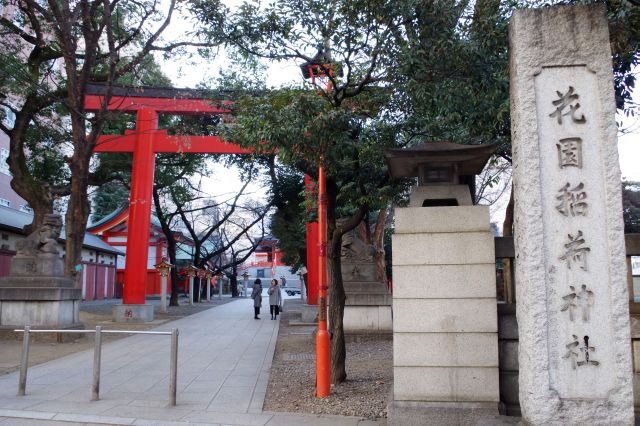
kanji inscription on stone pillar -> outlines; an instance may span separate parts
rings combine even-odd
[[[512,137],[514,158],[515,234],[517,288],[517,314],[519,329],[519,376],[520,402],[524,420],[533,425],[633,424],[633,409],[628,302],[623,228],[620,195],[620,173],[617,156],[615,110],[607,21],[602,7],[562,7],[515,12],[510,27],[511,65]]]

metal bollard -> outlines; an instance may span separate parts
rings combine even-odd
[[[102,333],[125,334],[169,335],[171,335],[170,372],[169,382],[170,400],[169,405],[176,406],[178,355],[178,338],[179,332],[177,328],[172,329],[171,332],[149,331],[115,330],[102,330],[102,326],[97,326],[95,330],[40,330],[42,329],[31,330],[29,326],[25,326],[24,329],[16,329],[15,332],[23,332],[23,344],[20,369],[18,396],[24,396],[26,388],[28,360],[31,333],[61,333],[82,334],[95,333],[95,340],[93,370],[93,377],[91,393],[92,395],[91,400],[96,402],[99,398],[102,339]]]
[[[24,328],[23,343],[20,368],[18,396],[25,396],[27,375],[29,350],[30,340],[30,326],[25,326]]]
[[[99,400],[100,376],[101,354],[102,339],[101,335],[102,327],[100,326],[96,326],[95,335],[94,357],[93,366],[93,371],[92,392],[91,401],[95,401]]]
[[[176,403],[177,383],[177,369],[178,347],[178,329],[173,328],[171,332],[171,349],[170,372],[170,383],[169,388],[170,396],[170,405],[175,407]]]

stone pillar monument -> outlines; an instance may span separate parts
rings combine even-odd
[[[388,408],[388,424],[402,426],[474,425],[479,418],[498,415],[499,387],[497,320],[494,238],[490,231],[488,206],[473,206],[470,187],[494,151],[495,146],[475,146],[446,143],[426,143],[415,148],[400,150],[388,150],[386,155],[392,177],[418,176],[420,185],[412,188],[409,207],[396,209],[393,242],[393,340],[394,345],[393,368],[394,374],[393,399]]]
[[[632,373],[626,271],[614,102],[608,28],[604,6],[564,6],[514,12],[510,28],[511,64],[511,103],[515,204],[515,235],[518,325],[519,329],[519,375],[520,403],[524,420],[533,425],[633,424]]]
[[[58,240],[63,222],[60,215],[50,214],[45,216],[43,225],[17,244],[17,252],[11,262],[11,272],[8,277],[0,278],[0,328],[9,329],[29,325],[33,327],[62,329],[67,328],[82,328],[79,319],[79,305],[81,298],[81,289],[75,288],[73,280],[65,277]]]

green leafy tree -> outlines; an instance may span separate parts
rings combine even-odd
[[[226,136],[231,140],[268,152],[277,149],[279,160],[317,178],[317,162],[322,154],[326,170],[328,246],[327,250],[329,273],[331,277],[329,307],[332,329],[331,351],[333,383],[340,383],[346,379],[343,321],[345,296],[341,273],[341,241],[344,234],[358,225],[368,212],[386,207],[401,190],[389,179],[384,162],[383,149],[395,145],[395,139],[382,119],[379,124],[372,118],[371,111],[384,96],[374,92],[364,94],[342,102],[340,107],[335,107],[314,93],[301,90],[278,90],[259,97],[243,98],[237,102],[235,119]]]
[[[91,217],[92,222],[96,222],[107,216],[116,210],[124,206],[128,205],[130,188],[121,183],[117,182],[109,182],[99,187],[98,191],[93,200],[92,216]]]
[[[623,216],[625,228],[625,233],[640,233],[640,182],[629,181],[622,183]]]
[[[305,216],[306,210],[304,189],[304,176],[298,171],[290,167],[285,166],[273,171],[279,176],[274,176],[272,180],[273,201],[276,211],[271,217],[271,232],[278,240],[279,247],[283,252],[282,263],[293,266],[294,270],[306,264],[306,237]]]
[[[40,226],[45,215],[51,211],[54,199],[69,196],[65,223],[66,241],[65,272],[71,276],[80,258],[83,239],[90,208],[88,190],[91,185],[104,182],[104,178],[95,173],[91,161],[97,138],[109,116],[105,102],[97,113],[88,114],[85,107],[85,95],[89,83],[99,81],[106,85],[105,101],[110,99],[112,84],[125,75],[134,74],[153,51],[168,52],[187,45],[203,45],[195,41],[162,42],[161,35],[169,24],[178,4],[176,0],[162,4],[151,1],[116,1],[82,0],[70,2],[18,0],[6,5],[7,11],[0,19],[3,41],[0,50],[5,58],[0,64],[0,104],[16,115],[13,125],[0,122],[0,130],[9,136],[10,146],[9,167],[13,177],[11,186],[34,210],[34,226]],[[60,157],[65,167],[60,167],[59,180],[43,180],[38,174],[40,165],[54,171]],[[29,137],[34,131],[46,133],[46,137]],[[57,154],[49,159],[44,151]]]
[[[239,103],[237,120],[227,137],[233,140],[278,150],[281,161],[313,176],[321,155],[325,155],[329,204],[329,267],[332,273],[330,315],[334,330],[332,342],[332,381],[337,384],[346,378],[341,327],[344,301],[335,244],[348,227],[354,227],[366,214],[399,194],[400,188],[387,186],[387,182],[377,179],[374,170],[383,171],[381,146],[406,146],[426,140],[449,140],[460,143],[497,143],[499,155],[510,161],[509,88],[508,83],[507,24],[512,10],[517,7],[535,6],[537,2],[486,0],[471,2],[427,2],[414,0],[384,1],[332,1],[324,2],[281,0],[265,5],[258,2],[245,2],[234,11],[203,1],[196,1],[191,4],[198,17],[212,26],[211,38],[225,43],[248,55],[273,60],[297,59],[301,62],[334,63],[333,69],[321,65],[322,73],[332,75],[328,80],[316,79],[317,90],[325,102],[292,89],[269,94],[257,101]],[[619,94],[626,100],[634,82],[629,66],[637,61],[637,31],[626,29],[624,22],[635,22],[636,6],[624,1],[608,2],[610,22],[618,28],[615,39],[621,41],[613,51],[621,55]],[[345,227],[336,226],[335,218],[340,216],[349,218]]]
[[[213,40],[224,42],[246,54],[275,60],[292,59],[319,64],[321,72],[330,77],[315,80],[317,93],[292,89],[266,93],[237,102],[235,121],[226,136],[231,140],[269,152],[278,149],[278,160],[316,178],[318,165],[323,156],[327,177],[327,194],[328,262],[330,281],[329,317],[332,328],[331,353],[331,374],[333,384],[346,380],[345,360],[346,356],[343,326],[345,295],[341,276],[340,251],[342,235],[356,227],[369,211],[385,207],[400,190],[390,184],[383,159],[383,147],[396,145],[393,117],[383,108],[391,92],[374,86],[387,80],[388,53],[393,51],[392,33],[404,20],[393,1],[331,1],[320,4],[312,1],[278,1],[263,7],[258,2],[245,2],[235,12],[206,2],[192,2],[194,13],[217,30],[209,34]],[[336,64],[333,68],[326,66],[329,62]]]

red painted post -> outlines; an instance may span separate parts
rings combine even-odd
[[[307,291],[307,303],[311,305],[317,305],[318,295],[318,226],[317,222],[308,222],[306,226],[307,266],[307,282],[308,286]],[[305,175],[305,187],[306,195],[310,200],[314,192],[313,183],[310,176]]]
[[[142,109],[137,112],[137,124],[136,128],[137,138],[134,150],[130,199],[130,214],[128,224],[128,230],[123,299],[123,304],[145,304],[147,273],[150,220],[155,161],[153,144],[158,125],[158,116],[155,110]]]
[[[271,261],[272,259],[271,265],[271,269],[272,279],[276,279],[276,248],[275,241],[272,241],[271,252]]]
[[[326,261],[327,257],[327,217],[326,213],[327,203],[325,188],[325,173],[321,158],[321,164],[319,168],[318,185],[319,183],[318,198],[318,216],[319,250],[318,263],[319,267],[318,318],[318,330],[316,340],[316,376],[317,386],[316,397],[326,397],[330,395],[330,341],[329,334],[327,330],[327,265]]]
[[[318,261],[317,263],[318,255],[318,225],[317,221],[312,223],[307,223],[306,229],[307,229],[307,265],[308,274],[307,278],[308,282],[308,291],[307,296],[309,305],[317,305],[318,301]]]

